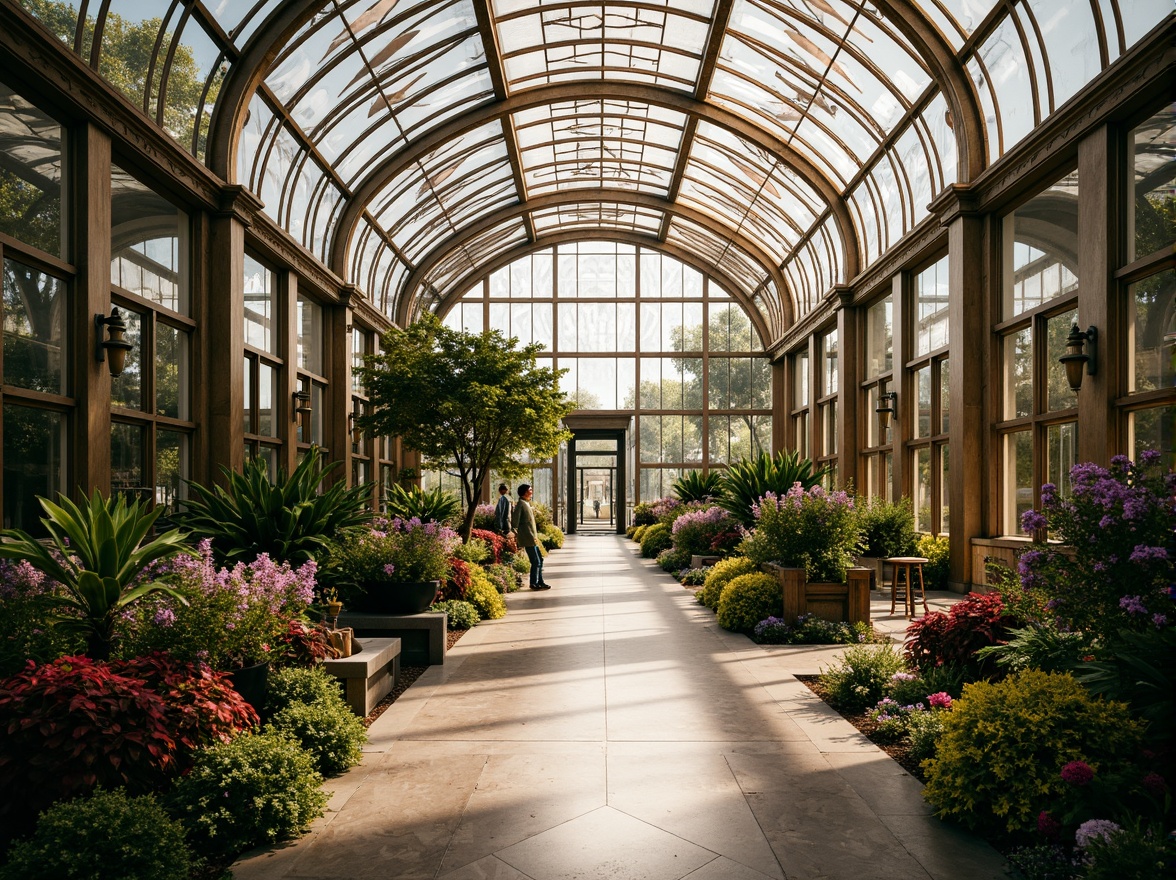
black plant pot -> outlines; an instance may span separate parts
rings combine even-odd
[[[230,671],[229,675],[234,688],[260,715],[264,709],[267,697],[268,672],[269,666],[268,661],[262,663]]]
[[[355,610],[367,612],[403,615],[420,613],[425,611],[434,603],[441,582],[435,581],[410,582],[374,585],[368,588],[364,595],[351,603]]]

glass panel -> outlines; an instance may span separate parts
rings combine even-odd
[[[1174,387],[1176,383],[1176,271],[1169,269],[1131,285],[1128,292],[1129,316],[1129,391],[1142,392]]]
[[[876,411],[879,405],[880,386],[872,385],[866,390],[866,408],[864,414],[866,429],[866,447],[875,447],[881,445],[879,418]]]
[[[825,335],[822,345],[824,359],[821,392],[822,396],[836,393],[838,389],[838,335],[836,329]]]
[[[188,434],[161,429],[156,431],[156,457],[154,502],[156,506],[164,509],[164,516],[170,516],[176,512],[178,503],[183,496],[184,481],[188,475]]]
[[[111,282],[120,287],[155,304],[184,315],[189,314],[188,276],[189,272],[189,222],[186,214],[117,166],[112,166],[111,185]]]
[[[1046,355],[1047,363],[1047,411],[1055,411],[1077,406],[1077,394],[1070,387],[1066,378],[1065,369],[1059,358],[1066,353],[1066,339],[1072,326],[1077,321],[1077,309],[1050,318],[1046,325],[1047,347]]]
[[[948,305],[949,299],[948,258],[945,257],[915,277],[915,355],[922,355],[948,345]]]
[[[950,459],[950,448],[946,443],[938,447],[940,459],[940,488],[941,510],[939,534],[949,534],[950,514],[950,469],[949,465]]]
[[[323,361],[323,307],[317,303],[299,294],[297,305],[298,310],[297,323],[298,332],[297,343],[297,364],[299,368],[320,376],[324,374]]]
[[[190,334],[157,321],[155,325],[156,346],[155,375],[156,414],[181,419],[189,419],[189,376],[188,365]]]
[[[66,257],[65,236],[65,219],[62,214],[63,142],[63,127],[22,97],[0,83],[0,191],[5,195],[0,201],[0,232],[55,256]]]
[[[277,371],[269,364],[259,363],[258,368],[258,425],[257,432],[263,436],[278,436],[278,418],[275,404],[277,397]]]
[[[794,356],[794,392],[793,407],[796,408],[807,405],[809,401],[810,378],[809,373],[809,353],[805,351]]]
[[[1077,235],[1078,175],[1074,172],[1020,207],[1003,219],[1004,271],[1002,318],[1007,320],[1051,300],[1076,293],[1078,284],[1078,239]]]
[[[917,405],[913,420],[913,433],[915,438],[923,438],[931,436],[931,365],[928,364],[916,371],[915,377]]]
[[[146,429],[138,425],[115,423],[111,425],[111,490],[113,494],[122,493],[127,495],[129,499],[149,500],[147,496],[150,490],[146,488],[144,471],[146,443]]]
[[[866,378],[872,378],[892,370],[892,297],[887,297],[869,307],[866,318]]]
[[[1004,405],[1003,418],[1010,419],[1033,415],[1033,383],[1031,333],[1031,328],[1027,328],[1003,338],[1002,345],[1004,367],[1002,378],[1004,385]]]
[[[65,394],[67,389],[65,365],[67,314],[66,286],[63,281],[11,259],[4,259],[3,271],[3,383],[44,393]]]
[[[3,408],[3,528],[19,528],[39,538],[47,533],[39,521],[44,512],[37,500],[37,496],[56,499],[59,492],[65,491],[64,449],[66,417],[61,413],[5,404]]]
[[[838,439],[837,430],[838,425],[837,418],[837,404],[836,399],[820,406],[822,422],[822,457],[836,456]]]
[[[1046,482],[1052,483],[1059,488],[1059,494],[1069,496],[1069,472],[1077,461],[1077,422],[1070,422],[1057,425],[1049,425],[1047,430],[1046,467]]]
[[[808,433],[808,413],[805,411],[797,415],[794,420],[794,448],[799,453],[800,457],[805,458],[809,457]]]
[[[927,446],[916,450],[913,457],[914,473],[914,494],[913,503],[915,518],[915,527],[917,531],[928,532],[934,532],[934,525],[932,519],[932,491],[931,450]]]
[[[276,281],[276,274],[246,253],[244,257],[244,286],[245,344],[276,355],[276,337],[274,332]]]
[[[1028,431],[1020,431],[1005,435],[1003,455],[1004,487],[1004,514],[1002,526],[1004,534],[1013,535],[1024,534],[1020,522],[1021,514],[1034,507],[1033,462],[1033,446],[1032,433]]]
[[[950,429],[950,360],[944,359],[939,361],[939,372],[940,382],[939,386],[940,420],[939,432],[946,434]]]
[[[121,375],[111,379],[111,406],[140,410],[144,408],[143,391],[143,372],[142,341],[143,317],[137,313],[122,308],[120,312],[127,326],[125,340],[134,346],[126,352],[125,366]]]
[[[1156,450],[1162,452],[1164,465],[1170,470],[1176,469],[1176,410],[1176,406],[1167,406],[1131,412],[1129,418],[1129,446],[1134,460],[1138,461],[1141,454],[1147,450]]]
[[[243,429],[246,434],[255,433],[252,415],[252,390],[256,361],[248,357],[243,358],[244,367],[243,374],[244,378],[243,399]]]
[[[310,428],[309,437],[304,436],[304,442],[308,441],[322,446],[324,442],[325,404],[325,389],[320,385],[313,383],[310,387],[311,396],[310,405],[312,409],[310,416]]]
[[[1127,213],[1131,227],[1127,235],[1129,245],[1128,262],[1156,252],[1176,242],[1176,104],[1170,104],[1133,131],[1128,142],[1133,155],[1134,210]]]

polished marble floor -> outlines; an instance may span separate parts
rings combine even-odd
[[[432,667],[373,724],[363,764],[326,784],[333,793],[328,814],[299,842],[252,853],[233,867],[237,880],[398,880],[444,878],[448,880],[764,880],[993,880],[1004,877],[1001,857],[983,842],[934,819],[920,795],[921,785],[807,690],[794,676],[818,671],[836,656],[835,648],[761,647],[717,627],[714,616],[621,536],[573,536],[544,566],[552,591],[512,593],[507,618],[477,626],[457,643],[443,666]],[[906,626],[880,594],[873,604],[876,626],[898,634]],[[954,597],[939,593],[929,601],[942,608]]]

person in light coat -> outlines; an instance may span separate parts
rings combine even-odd
[[[529,584],[531,590],[546,590],[551,588],[543,579],[543,557],[539,547],[539,537],[535,519],[530,503],[533,493],[532,487],[524,483],[517,488],[519,501],[515,504],[511,523],[514,529],[518,546],[525,550],[531,565]]]

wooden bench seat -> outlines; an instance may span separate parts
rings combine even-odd
[[[343,683],[346,702],[357,715],[364,718],[394,688],[399,678],[400,668],[401,638],[364,638],[355,640],[358,650],[349,657],[326,660],[323,665],[324,669]]]

